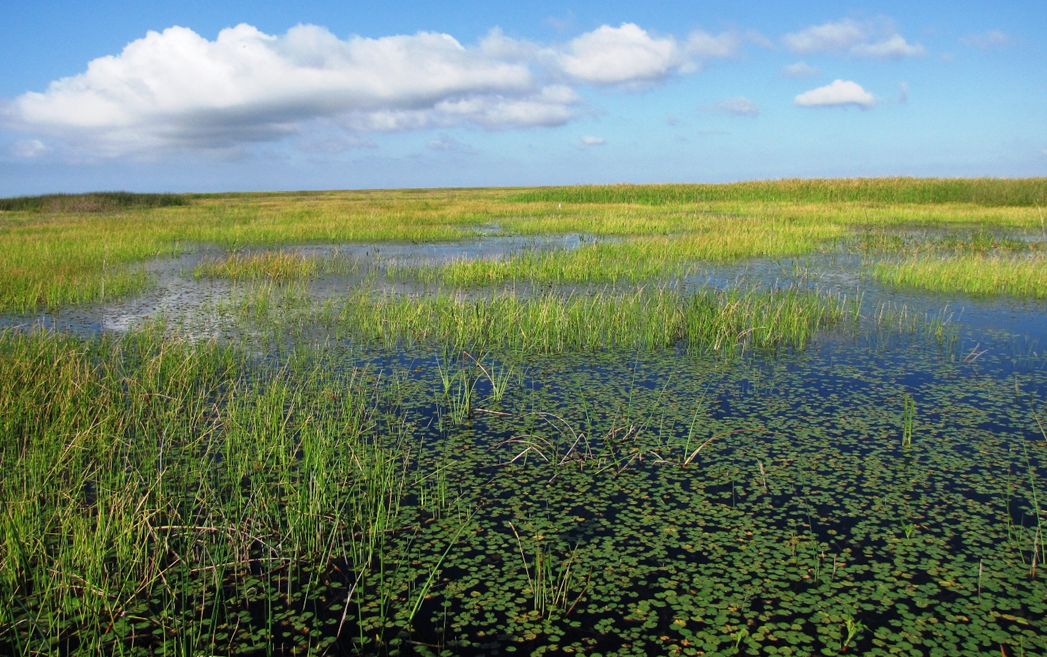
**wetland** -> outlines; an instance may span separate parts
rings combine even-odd
[[[666,655],[1041,655],[1047,653],[1047,486],[1047,235],[1043,212],[1047,179],[856,179],[689,185],[177,195],[102,194],[0,200],[0,653],[19,655],[501,655],[505,654]]]

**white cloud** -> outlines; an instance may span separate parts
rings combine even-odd
[[[29,139],[15,142],[11,147],[10,152],[15,157],[25,159],[29,159],[41,156],[53,150],[39,139]]]
[[[697,29],[690,34],[685,44],[686,52],[702,58],[711,59],[715,58],[722,59],[733,57],[740,51],[742,44],[742,38],[734,32],[724,32],[718,35],[714,35]]]
[[[755,103],[744,97],[733,97],[724,99],[711,106],[707,106],[700,108],[704,111],[720,112],[736,116],[755,117],[759,115],[759,110]]]
[[[797,54],[834,53],[845,53],[858,57],[892,59],[921,56],[927,53],[921,44],[909,44],[901,35],[896,32],[891,21],[887,20],[872,21],[860,23],[850,19],[844,19],[839,21],[829,22],[784,35],[781,40],[788,50]]]
[[[923,46],[918,44],[914,45],[909,44],[904,38],[897,34],[889,38],[879,42],[868,44],[858,44],[851,49],[851,53],[857,56],[886,59],[896,59],[922,56],[927,53]]]
[[[581,115],[578,85],[614,86],[627,91],[697,70],[703,59],[731,57],[739,51],[743,40],[737,34],[694,32],[682,44],[673,36],[655,36],[631,22],[615,27],[605,25],[560,44],[544,45],[507,36],[497,27],[472,47],[463,45],[449,35],[430,32],[374,38],[338,38],[322,26],[300,25],[277,37],[246,24],[222,30],[213,42],[182,26],[151,33],[127,45],[121,53],[92,60],[84,73],[54,81],[44,92],[28,92],[6,104],[1,113],[9,127],[53,138],[76,151],[103,156],[143,155],[175,150],[220,150],[295,137],[299,148],[313,152],[334,152],[371,144],[356,133],[448,128],[466,125],[497,129],[563,125]],[[327,147],[313,140],[316,126],[343,131],[350,136]]]
[[[990,30],[990,31],[982,33],[968,35],[960,39],[962,43],[967,46],[977,48],[983,50],[987,50],[1008,45],[1011,41],[1010,37],[1005,33],[999,30]]]
[[[456,152],[470,154],[474,152],[473,148],[467,144],[458,141],[446,135],[441,135],[427,142],[427,146],[430,150],[449,152]]]
[[[584,148],[596,146],[603,146],[606,142],[603,137],[585,135],[580,137],[580,147]]]
[[[563,71],[573,78],[589,83],[603,85],[634,84],[665,78],[687,62],[673,37],[654,38],[635,24],[624,23],[616,29],[605,25],[572,40],[560,56],[559,61]]]
[[[121,54],[92,60],[85,73],[53,82],[45,93],[25,93],[13,102],[19,125],[89,143],[109,154],[161,147],[222,147],[245,142],[273,140],[298,132],[302,121],[347,116],[370,116],[369,123],[388,125],[399,114],[409,115],[408,124],[438,123],[452,117],[484,123],[490,112],[441,112],[442,105],[475,95],[529,101],[537,92],[533,73],[527,66],[485,56],[479,49],[468,49],[446,34],[428,33],[372,39],[355,37],[342,41],[322,27],[299,25],[282,37],[269,36],[246,24],[223,30],[213,43],[180,26],[153,33],[128,45]],[[561,123],[569,117],[567,108],[560,106]],[[544,113],[538,123],[549,123],[549,112]],[[526,122],[525,113],[517,113],[516,122]]]
[[[865,31],[856,21],[845,19],[840,21],[809,27],[799,32],[789,33],[783,36],[782,40],[787,49],[795,53],[804,54],[822,52],[842,51],[862,42],[866,39]]]
[[[782,70],[783,77],[796,78],[811,77],[819,74],[821,69],[809,65],[802,61],[796,63],[784,66]]]
[[[869,108],[876,104],[875,98],[855,82],[837,79],[831,84],[802,93],[795,97],[794,104],[801,107],[838,107],[855,106],[863,108]]]

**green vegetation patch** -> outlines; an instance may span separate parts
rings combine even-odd
[[[190,205],[189,196],[176,194],[136,193],[121,191],[113,192],[96,192],[80,194],[60,194],[7,198],[0,198],[0,211],[52,213],[95,213],[137,208],[151,208]]]
[[[1047,178],[1007,179],[983,178],[932,179],[914,178],[856,178],[852,179],[796,179],[720,184],[606,185],[543,188],[518,193],[511,198],[519,202],[669,205],[721,202],[829,203],[848,202],[890,204],[922,204],[967,203],[988,206],[1043,206],[1047,197]]]
[[[940,293],[960,293],[984,296],[1002,294],[1033,298],[1047,298],[1047,256],[1042,251],[1032,254],[972,254],[934,257],[911,257],[895,261],[885,261],[877,263],[873,271],[877,279],[888,284],[901,287],[913,287]]]

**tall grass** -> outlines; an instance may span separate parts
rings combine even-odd
[[[188,196],[172,194],[149,194],[118,191],[116,192],[99,192],[80,194],[55,194],[36,196],[5,198],[0,198],[0,211],[22,211],[52,213],[68,213],[103,212],[129,208],[148,208],[189,205],[190,201]]]
[[[214,632],[247,604],[268,599],[272,590],[290,591],[297,583],[319,587],[331,564],[339,564],[348,581],[358,583],[352,608],[399,595],[383,569],[390,529],[397,527],[400,501],[406,494],[406,435],[390,422],[382,431],[372,418],[371,393],[356,383],[352,372],[341,376],[295,364],[262,376],[247,369],[245,355],[233,348],[165,340],[158,328],[122,338],[85,342],[43,333],[0,333],[0,644],[22,654],[59,653],[114,654],[133,645],[147,645],[163,653],[170,637],[177,637],[186,654],[222,652],[222,639]],[[253,620],[240,618],[235,640],[273,645],[273,611]]]
[[[205,259],[194,268],[193,275],[197,278],[224,278],[236,280],[247,279],[264,279],[287,280],[311,278],[321,274],[348,273],[356,270],[356,263],[334,254],[330,256],[306,255],[285,251],[263,251],[259,252],[234,253],[222,258]]]
[[[1004,294],[1036,298],[1047,298],[1047,257],[1041,252],[1029,254],[992,255],[978,254],[965,254],[933,258],[915,257],[877,263],[874,269],[874,275],[878,280],[891,285],[918,288],[937,292],[950,293],[959,292],[974,295],[987,295]]]
[[[555,352],[609,348],[648,349],[682,346],[695,351],[743,352],[750,349],[802,348],[815,333],[838,322],[845,314],[846,300],[835,296],[795,290],[757,291],[702,291],[692,294],[669,288],[661,287],[627,292],[601,292],[566,296],[550,293],[522,297],[510,292],[487,298],[471,300],[445,294],[419,298],[358,293],[349,299],[336,316],[340,335],[389,346],[417,342],[438,344],[456,350],[486,351],[493,348],[529,352]]]
[[[456,260],[442,265],[391,266],[387,271],[391,278],[460,287],[501,285],[522,282],[559,285],[568,284],[628,283],[635,284],[658,279],[677,279],[691,272],[695,263],[703,261],[722,262],[748,257],[776,257],[810,253],[829,240],[840,236],[843,232],[839,226],[817,225],[773,219],[722,219],[698,222],[686,232],[672,235],[647,235],[610,242],[590,242],[572,250],[528,251],[503,259]]]
[[[849,202],[938,204],[943,203],[967,203],[990,206],[1042,206],[1047,195],[1047,178],[1005,179],[988,178],[968,179],[874,178],[850,179],[794,179],[723,184],[608,185],[545,188],[525,191],[512,197],[514,201],[527,202],[599,203],[662,205],[731,201],[754,202],[827,203]]]

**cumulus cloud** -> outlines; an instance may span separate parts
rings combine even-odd
[[[11,147],[10,152],[15,157],[23,159],[29,159],[41,156],[53,150],[39,139],[30,139],[28,140],[21,140],[14,143]]]
[[[1005,33],[999,30],[990,30],[990,31],[982,33],[968,35],[960,39],[962,43],[967,46],[977,48],[981,50],[987,50],[1008,45],[1011,41],[1010,37]]]
[[[449,128],[466,125],[497,129],[563,125],[581,115],[578,85],[618,87],[627,90],[697,70],[704,59],[730,57],[740,50],[742,39],[735,34],[694,32],[682,43],[671,36],[656,36],[630,22],[617,27],[603,26],[561,44],[544,45],[509,37],[496,28],[473,46],[465,46],[448,34],[430,32],[374,38],[338,38],[322,26],[300,25],[277,37],[245,24],[223,30],[213,42],[182,26],[151,33],[127,45],[120,54],[92,60],[84,73],[52,82],[45,92],[27,92],[5,105],[5,123],[28,132],[55,137],[76,148],[103,156],[191,149],[233,149],[250,143],[280,140],[310,132],[309,125],[320,123],[353,133]],[[334,152],[367,141],[353,137],[331,147]],[[300,145],[314,151],[327,150],[303,138]]]
[[[811,77],[819,74],[821,69],[809,65],[802,61],[796,63],[784,66],[782,70],[783,77],[796,78]]]
[[[700,30],[696,30],[689,35],[685,44],[686,52],[702,58],[709,59],[717,58],[722,59],[733,57],[742,49],[742,38],[734,32],[726,32],[716,35]]]
[[[618,28],[603,26],[572,40],[560,57],[560,63],[564,72],[574,78],[585,82],[602,85],[633,84],[662,79],[687,62],[673,37],[654,38],[636,24],[624,23]]]
[[[852,20],[847,19],[809,27],[801,31],[787,34],[782,37],[782,41],[788,50],[795,53],[804,54],[830,51],[843,51],[866,40],[865,32],[859,24]]]
[[[700,109],[707,111],[724,113],[736,116],[749,117],[755,117],[759,115],[759,110],[755,103],[747,98],[739,96],[721,100],[710,106],[704,106]]]
[[[859,57],[890,59],[921,56],[927,52],[921,44],[910,44],[899,34],[895,31],[891,22],[885,20],[861,23],[850,19],[844,19],[809,27],[800,31],[786,34],[782,38],[783,45],[790,51],[797,54],[834,53],[844,53]]]
[[[446,135],[441,135],[427,142],[427,146],[430,150],[448,152],[456,152],[470,154],[475,150],[469,145],[456,140]]]
[[[897,59],[909,57],[917,57],[926,54],[924,47],[919,44],[912,45],[899,35],[894,35],[880,42],[858,44],[851,49],[852,54],[864,57],[887,59]]]
[[[831,84],[808,91],[796,96],[794,100],[795,105],[802,107],[839,107],[856,106],[864,109],[872,107],[876,102],[873,96],[855,82],[837,79]]]

